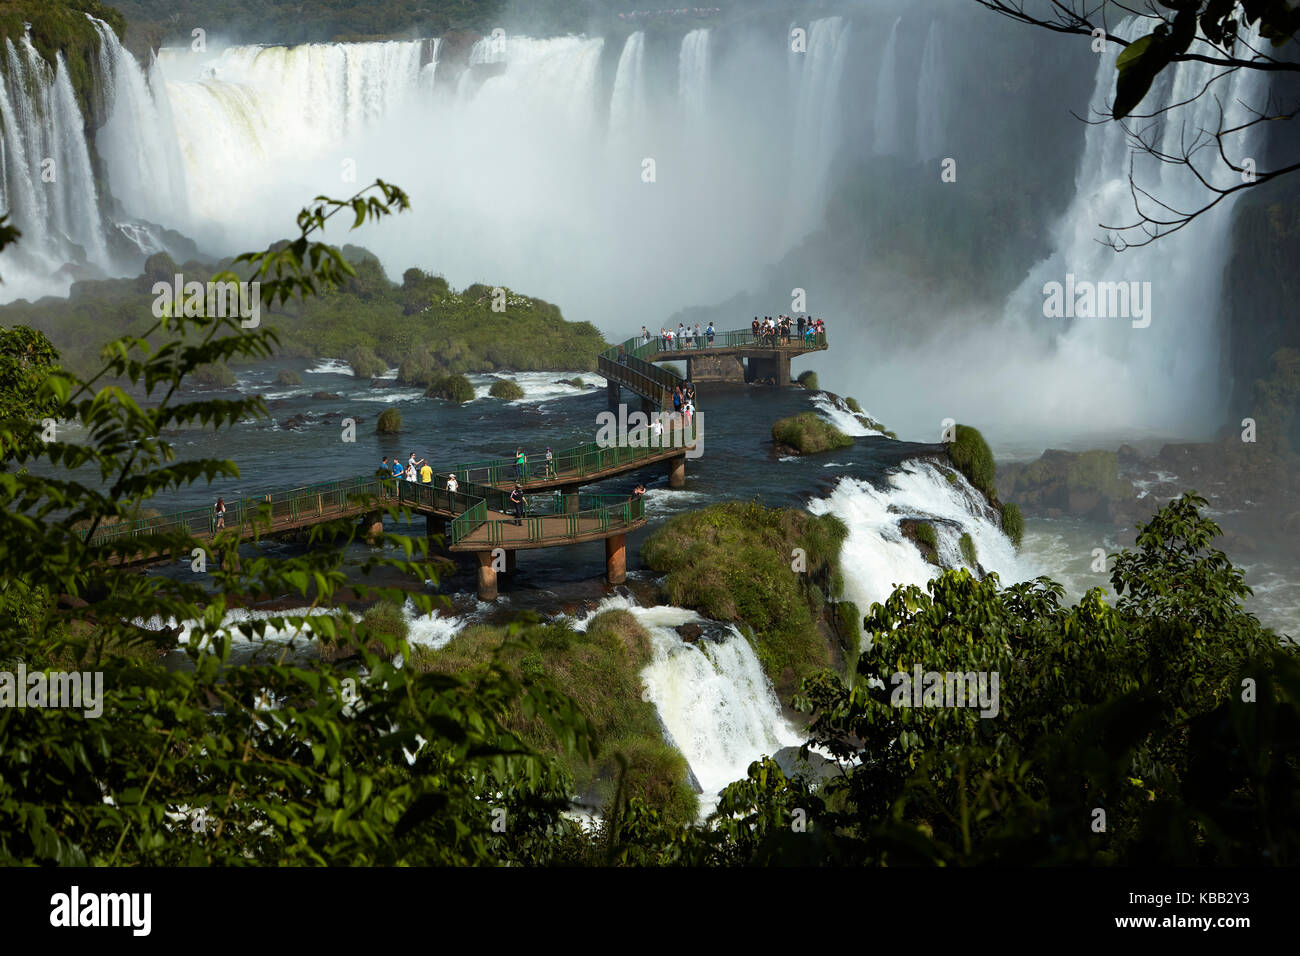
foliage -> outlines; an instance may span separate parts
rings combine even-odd
[[[773,424],[772,433],[774,440],[781,445],[792,449],[799,454],[812,454],[840,448],[849,447],[853,444],[853,439],[840,431],[813,412],[805,412],[797,415],[781,419]]]
[[[376,425],[376,431],[381,434],[391,434],[400,432],[402,429],[402,417],[400,411],[396,408],[387,408],[378,417]]]
[[[42,421],[56,413],[60,403],[43,388],[50,373],[57,368],[58,354],[43,333],[21,326],[10,328],[0,327],[0,408],[4,417],[31,422]],[[0,447],[0,464],[12,457],[15,452],[5,442]]]
[[[806,389],[811,390],[818,390],[818,380],[816,372],[810,370],[806,370],[797,377],[797,383]]]
[[[976,548],[973,539],[969,533],[963,533],[959,540],[959,546],[963,560],[967,566],[973,569],[978,567],[978,558]]]
[[[276,384],[284,386],[299,386],[303,384],[301,377],[297,372],[291,369],[282,369],[278,371],[276,378]]]
[[[426,397],[440,398],[457,403],[464,403],[474,400],[475,392],[473,386],[463,374],[453,373],[435,374],[430,381],[425,393]]]
[[[211,362],[196,367],[188,377],[189,381],[208,388],[228,388],[236,385],[236,378],[234,374],[225,362]]]
[[[937,550],[938,544],[938,539],[936,530],[929,522],[921,522],[916,525],[914,534],[917,541],[933,549]]]
[[[88,381],[60,369],[49,373],[41,396],[58,402],[57,418],[76,423],[88,437],[79,442],[31,443],[31,424],[5,422],[0,433],[22,469],[0,474],[0,579],[26,615],[0,619],[0,660],[20,659],[33,670],[73,656],[104,673],[102,717],[56,708],[0,708],[0,861],[9,864],[456,864],[536,861],[545,837],[573,829],[559,814],[569,790],[561,767],[534,752],[496,719],[509,702],[551,724],[567,750],[590,754],[588,722],[544,681],[522,686],[500,673],[486,674],[471,687],[457,679],[394,666],[413,654],[407,643],[363,621],[355,627],[363,648],[355,666],[304,668],[285,663],[290,647],[312,633],[331,639],[346,625],[337,613],[226,620],[227,609],[267,594],[310,594],[314,608],[330,608],[344,583],[361,599],[404,600],[408,595],[344,577],[342,548],[357,532],[348,519],[313,528],[305,554],[283,559],[245,550],[234,562],[238,542],[232,529],[210,541],[181,530],[144,534],[130,540],[84,538],[75,528],[133,519],[147,501],[204,479],[239,474],[232,461],[179,459],[165,432],[194,422],[220,429],[266,412],[260,397],[177,402],[181,382],[201,365],[267,357],[276,341],[272,328],[243,329],[238,319],[165,317],[143,336],[111,343],[100,375]],[[302,213],[298,243],[241,258],[261,276],[265,303],[311,292],[334,277],[335,250],[311,239],[333,213],[361,202],[361,222],[407,207],[402,191],[378,182],[382,200],[329,201]],[[103,654],[110,641],[125,647],[142,639],[132,619],[190,621],[185,666],[171,667]],[[142,575],[115,560],[141,551],[190,555],[193,547],[207,550],[212,587],[188,577]],[[424,539],[387,535],[396,552],[376,552],[362,570],[437,580]],[[273,626],[293,639],[271,662],[229,666],[233,633],[256,639]],[[66,625],[86,617],[90,600],[97,629],[85,638]],[[149,404],[118,387],[96,385],[99,377],[130,381]],[[507,835],[492,831],[495,807],[512,821]],[[103,480],[87,486],[75,478],[83,466]],[[426,614],[432,602],[418,589],[409,598]],[[381,655],[364,648],[372,639],[384,645]]]
[[[107,23],[120,38],[126,27],[125,19],[119,11],[99,0],[6,0],[0,7],[0,37],[18,45],[25,32],[25,24],[29,24],[32,44],[51,69],[55,69],[58,53],[63,53],[75,95],[86,116],[102,115],[96,107],[102,102],[103,91],[96,89],[100,39],[94,25],[85,17],[88,13]],[[9,64],[5,58],[0,58],[0,73],[8,76]],[[9,77],[11,98],[18,85]]]
[[[388,369],[387,363],[377,357],[371,347],[358,345],[347,351],[344,358],[351,367],[354,377],[372,379],[381,377],[387,373]]]
[[[539,750],[563,759],[577,790],[588,802],[603,806],[613,799],[620,775],[627,792],[679,824],[693,821],[697,811],[696,797],[688,785],[684,757],[664,742],[653,705],[643,699],[640,673],[652,658],[650,637],[630,613],[612,609],[594,616],[581,632],[566,624],[523,622],[514,634],[502,627],[475,625],[462,631],[443,649],[416,648],[412,666],[421,671],[457,676],[469,681],[494,669],[505,671],[524,685],[547,678],[588,717],[599,752],[594,759],[571,759],[553,731],[540,719],[511,704],[502,717],[504,724]]]
[[[1021,547],[1024,530],[1024,520],[1019,506],[1013,503],[1003,505],[1001,512],[1001,522],[1002,530],[1018,549]]]
[[[656,572],[666,575],[663,586],[670,603],[695,609],[716,620],[741,622],[752,630],[751,642],[770,679],[783,694],[795,688],[804,677],[832,664],[826,639],[820,634],[814,614],[822,609],[818,581],[826,592],[837,571],[837,556],[848,529],[834,516],[816,517],[795,509],[766,508],[755,502],[728,502],[673,517],[648,537],[641,547],[641,559]],[[803,570],[794,570],[795,561],[801,561]],[[802,549],[802,559],[794,549]]]
[[[972,427],[958,424],[955,428],[955,440],[946,445],[949,457],[954,466],[966,477],[970,484],[991,500],[996,498],[995,477],[996,469],[992,453],[980,432]]]
[[[860,404],[855,398],[847,397],[844,402],[851,412],[858,414],[865,414]]]
[[[510,380],[504,379],[500,379],[493,383],[488,393],[493,397],[509,401],[518,400],[524,398],[524,391],[518,384]]]

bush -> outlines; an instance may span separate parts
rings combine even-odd
[[[799,375],[796,380],[799,385],[809,390],[818,390],[818,378],[815,372],[811,370],[807,370]]]
[[[849,397],[845,399],[845,403],[850,411],[856,414],[865,414],[861,406],[855,398]],[[883,425],[881,428],[876,430],[883,430]]]
[[[236,379],[229,367],[223,363],[210,363],[198,367],[186,378],[191,382],[210,387],[231,387],[235,385]]]
[[[959,545],[963,559],[968,566],[973,569],[978,567],[977,553],[975,545],[971,536],[969,533],[964,533],[959,540]]]
[[[1005,504],[1002,509],[1001,522],[1003,531],[1019,550],[1022,542],[1024,527],[1023,517],[1020,508],[1015,504]]]
[[[503,378],[493,383],[489,391],[492,397],[508,401],[518,400],[524,398],[524,391],[517,383]]]
[[[388,368],[387,364],[377,357],[373,350],[366,346],[355,346],[347,352],[345,358],[352,368],[354,376],[358,378],[372,378],[379,377],[385,374]]]
[[[439,398],[458,403],[465,403],[474,399],[475,395],[473,386],[463,374],[455,373],[437,374],[432,377],[425,393],[426,397]]]
[[[402,419],[400,411],[395,408],[389,408],[382,412],[377,419],[376,432],[383,434],[391,434],[400,432],[402,429]]]
[[[364,612],[361,623],[369,638],[386,637],[398,641],[405,641],[409,635],[409,627],[402,608],[392,601],[381,601]]]
[[[936,530],[930,523],[922,522],[917,525],[915,531],[915,536],[917,541],[930,547],[937,550],[938,544],[938,539]]]
[[[991,451],[979,431],[974,428],[958,424],[956,428],[955,440],[947,445],[949,457],[953,464],[967,479],[974,487],[991,500],[995,498],[995,463]]]
[[[281,369],[278,373],[276,379],[276,384],[284,386],[298,386],[302,385],[302,380],[299,374],[293,370],[285,369]]]
[[[794,416],[782,419],[773,424],[772,429],[773,438],[778,444],[788,447],[798,454],[810,454],[852,446],[854,440],[840,431],[814,413],[806,412]]]

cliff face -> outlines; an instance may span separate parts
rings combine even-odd
[[[0,6],[0,36],[15,44],[19,43],[30,24],[29,34],[33,45],[45,61],[54,66],[59,52],[63,53],[73,88],[89,129],[96,127],[104,121],[105,106],[103,92],[99,87],[99,35],[85,14],[107,21],[120,39],[126,30],[126,20],[120,12],[96,0],[8,0]],[[7,56],[0,58],[0,72],[10,81],[10,65]]]

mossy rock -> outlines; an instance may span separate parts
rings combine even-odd
[[[1020,508],[1014,503],[1003,505],[1001,515],[1002,530],[1019,550],[1021,546],[1024,530],[1024,521]]]
[[[776,421],[772,427],[773,438],[780,448],[794,454],[811,454],[853,446],[853,438],[844,434],[813,412],[806,412]]]
[[[376,426],[376,432],[383,434],[392,434],[402,432],[402,417],[400,411],[395,408],[390,408],[385,410],[379,415]]]
[[[974,428],[959,424],[955,428],[955,440],[947,444],[948,455],[954,466],[966,477],[970,484],[992,501],[996,500],[996,489],[995,485],[996,467],[992,453],[980,432]]]
[[[345,357],[352,369],[354,376],[358,378],[378,378],[387,373],[388,368],[387,363],[380,359],[371,348],[364,346],[356,346],[348,351]]]
[[[755,651],[779,694],[785,695],[796,690],[801,679],[832,665],[831,651],[815,620],[821,604],[812,597],[816,581],[833,578],[847,528],[834,516],[812,516],[799,509],[767,508],[755,502],[727,502],[673,517],[646,539],[641,548],[641,559],[655,572],[666,575],[662,586],[670,603],[694,609],[715,620],[739,622],[749,627]],[[792,568],[792,555],[798,555],[801,563]]]
[[[409,626],[401,606],[391,601],[382,601],[365,610],[359,623],[354,623],[349,619],[340,622],[342,626],[333,636],[319,635],[319,657],[324,661],[335,661],[354,657],[363,645],[371,654],[386,655],[399,643],[409,639]]]
[[[282,369],[277,373],[276,380],[276,385],[287,386],[298,386],[302,385],[302,381],[301,377],[296,371],[288,369]]]
[[[524,390],[515,382],[505,379],[500,379],[493,383],[489,391],[490,396],[507,401],[515,401],[524,398]]]
[[[810,369],[800,374],[796,380],[799,385],[808,390],[818,390],[818,378],[816,373]]]
[[[903,536],[914,543],[924,559],[928,562],[937,566],[939,564],[937,547],[938,543],[937,531],[930,523],[910,518],[899,521],[899,529]]]
[[[225,363],[209,363],[196,367],[187,377],[188,381],[209,387],[233,387],[236,383],[236,377]]]
[[[975,569],[979,568],[977,551],[973,539],[969,533],[963,533],[959,540],[959,547],[964,561],[970,568]]]
[[[848,397],[844,399],[845,403],[849,410],[855,414],[861,415],[865,414],[859,402],[854,398]]]
[[[438,398],[458,403],[465,403],[473,400],[475,396],[474,387],[463,374],[452,373],[435,375],[431,380],[425,392],[426,397]]]

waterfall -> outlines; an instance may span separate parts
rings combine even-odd
[[[625,42],[618,64],[611,97],[609,126],[611,137],[622,138],[641,128],[647,113],[646,80],[644,70],[644,51],[645,35],[642,30],[630,35]]]
[[[916,124],[917,157],[922,163],[944,156],[944,139],[946,132],[948,86],[940,20],[935,19],[928,29],[922,57],[920,77],[917,91]]]
[[[894,22],[885,45],[877,81],[875,113],[873,119],[873,150],[876,155],[892,155],[897,153],[900,147],[899,116],[899,97],[897,85],[897,63],[896,44],[898,28],[902,20],[900,15]]]
[[[843,18],[836,16],[813,21],[809,29],[807,52],[797,56],[797,97],[791,146],[790,201],[786,227],[787,243],[794,243],[820,224],[824,216],[830,168],[841,141],[840,88],[851,28]]]
[[[1102,228],[1136,221],[1128,175],[1155,198],[1173,209],[1194,210],[1212,197],[1186,168],[1162,163],[1129,145],[1121,125],[1110,121],[1088,126],[1071,205],[1052,231],[1051,254],[1034,268],[1008,301],[1006,325],[1052,338],[1052,350],[1035,375],[1040,377],[1033,407],[1060,422],[1082,416],[1094,427],[1124,426],[1139,407],[1149,428],[1189,428],[1206,434],[1220,421],[1223,390],[1219,368],[1221,275],[1231,240],[1231,196],[1183,230],[1144,247],[1117,252],[1096,240],[1106,233]],[[1165,72],[1142,105],[1143,113],[1162,105],[1185,103],[1154,121],[1160,150],[1177,155],[1183,142],[1210,142],[1198,154],[1198,165],[1207,172],[1217,165],[1217,151],[1207,133],[1218,128],[1221,102],[1225,128],[1247,120],[1247,108],[1264,102],[1268,79],[1260,70],[1240,70],[1213,85],[1208,93],[1187,104],[1219,71],[1210,64],[1186,61]],[[1044,316],[1050,282],[1065,287],[1071,275],[1074,283],[1123,283],[1130,289],[1150,289],[1145,315],[1057,318]],[[1117,48],[1112,46],[1098,65],[1093,102],[1095,110],[1104,110],[1115,96]],[[1256,127],[1225,139],[1229,157],[1257,157],[1262,141]],[[1240,180],[1229,170],[1216,170],[1210,179],[1221,188]],[[1142,28],[1127,20],[1115,32],[1129,37]],[[1161,218],[1167,211],[1146,200],[1143,206]],[[1100,316],[1101,295],[1097,296],[1093,314]]]
[[[109,267],[109,257],[84,128],[85,123],[73,92],[68,67],[60,52],[53,67],[44,61],[26,35],[16,44],[7,37],[4,51],[8,69],[8,83],[0,82],[0,114],[5,196],[10,203],[11,222],[24,234],[13,256],[8,257],[0,299],[66,293],[71,276],[53,274],[66,262],[84,263],[103,270]]]
[[[829,496],[812,500],[807,509],[814,515],[833,514],[843,520],[849,531],[840,555],[846,598],[853,601],[865,613],[872,603],[883,602],[897,584],[923,585],[942,570],[924,559],[915,544],[899,531],[898,520],[909,517],[930,522],[937,531],[939,559],[945,568],[964,567],[958,543],[963,532],[971,534],[978,562],[984,569],[996,571],[1005,586],[1034,576],[1000,527],[999,517],[980,494],[960,474],[950,483],[947,470],[928,462],[909,460],[889,476],[881,488],[859,479],[843,476]]]
[[[678,78],[678,98],[687,117],[693,120],[704,120],[708,111],[708,88],[711,58],[710,41],[710,29],[704,28],[690,31],[683,39],[679,55]]]

